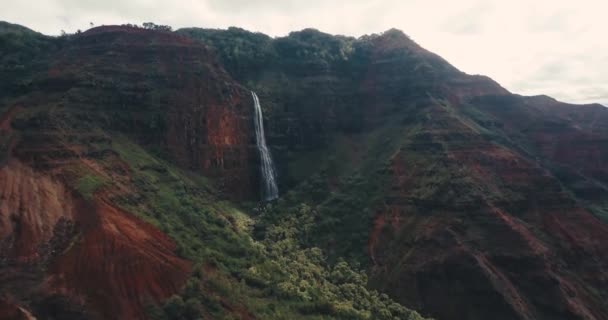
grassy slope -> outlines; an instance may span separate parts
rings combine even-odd
[[[418,315],[395,303],[386,296],[365,288],[366,280],[365,274],[354,270],[345,263],[328,264],[320,250],[315,248],[301,249],[296,239],[302,231],[301,225],[293,220],[286,221],[280,220],[266,226],[267,231],[259,242],[252,240],[248,233],[253,222],[246,213],[247,209],[239,209],[229,202],[218,201],[209,182],[193,173],[185,173],[158,159],[123,137],[114,138],[111,146],[130,167],[134,192],[125,197],[113,199],[124,207],[160,228],[177,242],[179,254],[198,263],[193,275],[181,294],[169,300],[163,308],[151,308],[150,313],[153,319],[197,318],[200,314],[220,318],[255,316],[260,319],[394,319],[420,319]],[[313,217],[312,210],[298,208],[295,213],[282,215],[289,216],[299,215],[309,219]],[[263,216],[276,212],[276,208],[258,208],[258,214]]]

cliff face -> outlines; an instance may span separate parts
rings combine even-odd
[[[61,39],[40,59],[49,63],[28,70],[3,99],[0,120],[1,146],[0,165],[0,265],[3,280],[0,289],[8,298],[5,308],[16,314],[43,316],[52,315],[66,319],[144,319],[147,305],[163,302],[181,289],[190,273],[192,263],[177,255],[174,241],[127,207],[150,211],[149,205],[140,197],[141,188],[131,176],[132,170],[146,170],[128,165],[115,150],[116,141],[129,140],[135,141],[181,168],[202,174],[212,179],[228,199],[250,199],[256,196],[257,185],[252,182],[257,173],[251,167],[255,160],[253,131],[250,127],[252,103],[249,93],[230,79],[206,48],[188,39],[171,34],[124,27],[102,27],[65,39]]]
[[[512,94],[487,77],[466,75],[396,30],[357,39],[304,30],[276,39],[238,29],[220,30],[185,29],[176,34],[128,27],[102,27],[65,38],[51,39],[25,31],[29,40],[4,47],[0,63],[0,127],[0,310],[21,318],[52,314],[65,319],[100,318],[146,318],[145,309],[180,291],[189,276],[194,259],[208,263],[184,289],[208,305],[187,304],[210,318],[222,309],[240,318],[252,318],[243,296],[261,304],[259,288],[279,290],[250,274],[256,260],[271,258],[240,233],[250,225],[224,199],[235,201],[258,199],[259,172],[252,121],[252,100],[244,85],[258,93],[265,116],[268,141],[279,170],[280,187],[284,196],[275,204],[285,220],[304,202],[311,220],[300,240],[300,245],[325,248],[330,264],[342,257],[368,268],[369,286],[389,295],[403,304],[441,319],[608,319],[608,225],[608,110],[599,105],[577,106],[560,103],[547,97],[523,97]],[[302,305],[293,313],[314,317],[324,312],[335,316],[334,305]],[[272,296],[262,315],[290,310]]]
[[[591,213],[586,201],[574,198],[569,189],[572,185],[558,178],[554,164],[560,158],[546,157],[547,148],[542,142],[550,141],[554,144],[570,144],[568,140],[559,141],[563,131],[554,134],[544,130],[544,138],[537,148],[517,145],[506,136],[489,137],[482,135],[484,127],[455,115],[472,106],[457,105],[452,108],[445,106],[433,110],[434,124],[423,125],[423,131],[417,133],[391,159],[390,175],[391,186],[384,204],[377,210],[368,246],[373,280],[377,285],[417,307],[443,319],[481,319],[489,317],[503,319],[605,319],[607,315],[603,289],[607,277],[605,240],[608,230],[605,223]],[[506,122],[517,123],[518,119],[497,117],[483,123],[496,127],[507,128]],[[594,166],[581,170],[570,167],[570,171],[583,172]],[[593,183],[581,177],[577,182]],[[587,138],[576,141],[584,145]],[[467,301],[474,301],[480,305],[472,305]],[[552,116],[548,114],[540,118],[547,119]],[[475,111],[486,111],[481,107]]]
[[[410,131],[401,147],[390,159],[390,186],[380,207],[376,209],[368,244],[372,282],[413,308],[424,310],[441,319],[485,319],[604,319],[608,316],[603,288],[608,275],[605,240],[608,230],[604,221],[605,215],[599,208],[605,207],[606,190],[603,186],[605,165],[600,163],[605,151],[606,126],[590,124],[573,118],[588,119],[592,116],[605,117],[608,112],[601,106],[570,106],[540,99],[515,97],[498,90],[473,89],[447,84],[448,97],[418,111],[426,114],[429,120],[416,123],[417,128]]]
[[[88,303],[87,308],[97,311],[103,318],[137,319],[143,317],[146,304],[163,301],[179,290],[187,278],[190,270],[190,263],[175,256],[175,245],[165,234],[148,224],[141,221],[129,213],[101,200],[92,204],[79,204],[78,212],[82,215],[74,220],[81,237],[76,245],[57,257],[49,267],[50,276],[45,285],[52,290],[74,297],[85,298]]]
[[[529,145],[541,161],[553,163],[560,168],[570,172],[564,173],[598,180],[603,183],[607,181],[606,155],[607,137],[608,132],[606,108],[600,105],[589,105],[579,106],[562,103],[545,96],[517,98],[492,103],[490,99],[478,99],[475,104],[487,110],[492,116],[502,119],[504,124],[502,130],[511,137]],[[593,196],[593,192],[582,192],[581,196]]]
[[[74,194],[59,178],[40,171],[35,171],[13,159],[0,170],[0,198],[3,202],[0,212],[3,227],[0,233],[2,239],[2,268],[5,278],[3,288],[13,295],[39,299],[35,308],[44,308],[45,302],[55,295],[63,296],[70,300],[70,304],[86,303],[88,317],[117,318],[142,318],[144,304],[165,299],[177,291],[186,278],[190,267],[188,262],[175,256],[175,246],[169,238],[153,227],[135,218],[133,214],[116,208],[101,198],[94,201],[87,201]],[[69,312],[57,305],[59,315],[69,318]],[[20,283],[23,290],[10,290],[11,286]],[[27,281],[27,276],[37,279]],[[30,270],[31,275],[21,274]]]
[[[463,74],[398,31],[359,38],[333,37],[311,29],[293,33],[287,37],[274,39],[236,29],[225,31],[188,29],[179,31],[213,46],[233,77],[257,87],[262,100],[268,101],[271,143],[279,157],[282,183],[296,191],[285,201],[310,203],[320,212],[310,237],[333,257],[350,256],[368,265],[371,286],[386,292],[406,305],[442,319],[608,319],[605,284],[608,275],[607,262],[606,191],[607,109],[601,106],[573,106],[545,97],[521,97],[510,93],[489,78]],[[358,254],[364,247],[367,255]]]
[[[3,201],[0,214],[2,220],[0,236],[4,240],[3,247],[3,256],[8,259],[13,259],[26,262],[40,259],[39,246],[48,243],[54,235],[54,227],[62,220],[74,220],[75,213],[73,200],[70,192],[60,183],[53,180],[50,176],[37,174],[30,168],[14,160],[11,161],[0,169],[0,175],[2,183],[0,190],[1,197]]]
[[[46,74],[37,74],[29,87],[38,88],[44,95],[57,95],[55,99],[44,103],[53,105],[54,113],[64,113],[62,121],[67,125],[73,125],[70,121],[83,119],[101,125],[103,129],[118,131],[133,138],[186,169],[196,171],[215,179],[233,199],[252,198],[257,189],[250,165],[256,159],[251,147],[253,141],[251,123],[252,102],[249,93],[230,79],[206,48],[189,39],[171,34],[125,27],[104,27],[93,29],[69,39],[53,54]],[[40,101],[31,101],[30,104],[40,104]]]

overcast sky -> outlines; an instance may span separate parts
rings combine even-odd
[[[512,92],[529,95],[546,93],[563,101],[577,103],[598,102],[608,106],[608,55],[607,26],[608,0],[350,0],[346,1],[312,0],[40,0],[32,1],[0,0],[0,19],[24,25],[46,34],[59,34],[62,29],[68,32],[88,28],[91,21],[96,25],[105,24],[138,23],[149,21],[171,25],[175,28],[194,26],[220,28],[235,26],[276,36],[285,35],[291,31],[312,27],[328,33],[356,36],[380,32],[394,27],[402,30],[424,47],[440,55],[466,73],[489,75]]]

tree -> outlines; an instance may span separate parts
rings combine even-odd
[[[186,307],[184,302],[182,298],[178,295],[174,295],[166,302],[163,309],[165,313],[169,319],[180,319],[184,317],[186,310],[185,312]]]
[[[165,31],[170,32],[172,31],[172,27],[167,25],[158,25],[152,22],[144,22],[143,24],[143,28],[145,29],[159,31]]]

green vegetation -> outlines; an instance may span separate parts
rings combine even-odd
[[[95,192],[99,190],[107,184],[106,180],[98,176],[91,174],[87,174],[79,178],[76,184],[76,190],[86,199],[91,199]]]
[[[407,309],[391,300],[385,295],[366,289],[367,277],[364,271],[358,271],[354,269],[346,262],[341,260],[334,264],[329,264],[320,249],[314,247],[306,249],[302,249],[299,244],[299,240],[308,238],[315,227],[315,220],[318,215],[311,207],[303,204],[287,214],[283,213],[282,217],[274,225],[264,226],[265,234],[262,242],[265,246],[268,257],[263,263],[249,268],[247,276],[257,283],[269,283],[279,296],[302,302],[301,311],[333,315],[341,319],[422,319],[418,314]],[[278,210],[271,207],[261,214],[262,222],[265,215],[279,216],[272,210]]]
[[[237,79],[244,77],[251,71],[256,71],[260,75],[263,70],[277,61],[277,54],[272,45],[272,38],[260,33],[253,33],[240,28],[232,27],[226,30],[190,28],[181,29],[176,32],[199,40],[213,48],[218,54],[218,56],[222,61],[223,66]]]
[[[151,319],[197,319],[201,318],[228,319],[238,313],[250,313],[261,319],[422,319],[419,315],[394,302],[385,295],[366,289],[367,279],[365,272],[356,270],[344,261],[328,262],[320,248],[301,246],[301,240],[309,237],[317,211],[306,205],[300,205],[285,213],[278,205],[240,210],[228,202],[217,201],[212,184],[194,174],[184,172],[153,156],[124,137],[116,137],[111,146],[131,168],[130,176],[137,193],[114,200],[160,228],[177,242],[179,255],[196,262],[194,273],[181,293],[173,297],[160,307],[148,306]],[[250,210],[258,212],[255,221],[243,212]],[[260,241],[253,240],[250,235],[253,227]],[[284,217],[275,220],[268,217]]]
[[[168,25],[159,25],[152,22],[146,22],[142,24],[143,28],[151,30],[160,31],[172,32],[172,27]]]
[[[178,246],[178,253],[182,256],[198,262],[212,260],[222,264],[230,271],[239,270],[245,266],[246,260],[255,258],[256,252],[250,249],[251,242],[247,235],[232,231],[233,224],[239,218],[238,211],[229,204],[218,200],[213,193],[212,188],[205,179],[184,172],[151,155],[140,147],[130,142],[125,138],[113,139],[112,147],[132,168],[131,176],[137,195],[116,200],[129,210],[138,214],[174,238]]]
[[[130,35],[44,37],[26,28],[0,23],[0,76],[0,109],[23,103],[25,111],[15,116],[15,131],[22,139],[50,147],[47,166],[85,158],[88,166],[65,169],[62,177],[83,197],[90,200],[100,195],[160,229],[175,241],[178,255],[195,263],[191,276],[180,292],[158,306],[150,301],[148,315],[154,320],[255,318],[260,319],[423,319],[420,315],[370,287],[387,288],[411,262],[414,238],[422,236],[412,225],[436,215],[460,221],[482,207],[523,206],[534,193],[525,191],[545,185],[535,184],[526,175],[549,179],[546,173],[518,166],[539,154],[526,134],[533,122],[510,134],[498,120],[525,109],[520,99],[487,97],[479,101],[449,102],[460,99],[449,81],[463,76],[440,58],[424,50],[398,30],[357,38],[330,35],[309,28],[278,39],[236,28],[226,30],[182,29],[177,32],[209,45],[220,59],[218,63],[200,47],[183,40],[176,47],[162,46],[172,28],[147,22],[142,27],[152,31],[128,33],[150,36],[150,41],[129,49]],[[268,121],[267,132],[286,192],[279,200],[265,205],[224,201],[211,180],[173,165],[169,159],[188,158],[182,154],[170,154],[167,142],[186,133],[189,152],[208,142],[195,136],[208,123],[204,108],[235,96],[225,85],[237,85],[222,71],[223,67],[242,85],[259,93]],[[563,191],[578,201],[606,186],[591,183],[579,173],[539,163],[562,183]],[[407,223],[381,221],[383,210],[397,215],[407,210]],[[588,207],[597,215],[608,220],[605,203],[591,200]],[[369,256],[386,270],[373,273],[376,283],[368,283]],[[401,281],[394,297],[415,302],[417,293],[399,296],[410,285]],[[0,162],[5,158],[13,136],[0,137]],[[487,238],[482,224],[478,230],[464,230],[483,240]],[[549,121],[550,130],[565,130],[565,122]],[[380,250],[400,253],[373,255],[375,243],[381,243]],[[170,54],[185,47],[195,56]],[[176,119],[193,118],[175,130]],[[205,161],[204,155],[194,153],[192,162]],[[479,251],[483,246],[473,241],[465,244]],[[499,117],[485,109],[486,103],[495,107]],[[513,169],[513,181],[500,171]],[[510,152],[518,152],[529,159],[512,157]],[[149,58],[132,60],[133,52]],[[49,59],[57,49],[62,49],[56,60]],[[369,232],[376,227],[382,228],[379,236]],[[196,106],[191,110],[178,108],[184,105]],[[153,31],[165,32],[156,39]],[[106,51],[104,40],[114,49]]]
[[[604,204],[604,206],[595,205],[591,205],[589,208],[590,211],[602,220],[608,223],[608,205]]]

